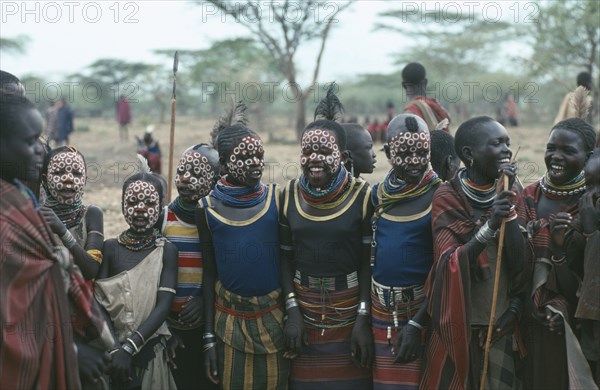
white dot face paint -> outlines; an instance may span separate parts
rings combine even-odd
[[[175,183],[180,197],[185,201],[189,203],[195,203],[202,197],[207,195],[210,191],[215,181],[216,174],[209,162],[208,158],[197,151],[189,151],[182,156],[177,167],[177,172],[175,178]]]
[[[61,204],[72,204],[82,198],[84,192],[86,181],[86,170],[85,163],[82,156],[78,153],[69,151],[70,152],[62,152],[55,155],[49,161],[46,174],[46,183],[49,195]]]
[[[390,152],[391,162],[394,170],[399,178],[407,180],[409,176],[415,176],[422,175],[428,167],[430,160],[430,133],[422,132],[415,133],[411,132],[402,132],[391,139],[388,144]]]
[[[158,191],[154,185],[148,182],[140,180],[136,180],[127,186],[123,194],[123,214],[127,223],[134,231],[141,232],[147,231],[155,225],[160,215],[160,200]]]
[[[313,187],[320,187],[329,183],[334,175],[340,168],[342,161],[340,148],[337,143],[336,137],[332,131],[319,129],[311,129],[304,133],[301,140],[301,151],[300,162],[303,173]]]
[[[255,185],[259,183],[264,169],[264,148],[261,140],[252,136],[245,136],[242,140],[233,150],[226,164],[228,174],[238,183],[246,185]]]

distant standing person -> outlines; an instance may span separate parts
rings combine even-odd
[[[575,115],[570,113],[570,107],[569,103],[573,92],[569,91],[564,97],[558,112],[557,116],[555,117],[554,124],[555,124],[569,118],[575,117]],[[581,86],[585,87],[588,91],[592,91],[592,77],[590,73],[586,72],[580,72],[577,76],[577,86]],[[587,116],[588,117],[584,119],[589,123],[591,123],[592,115],[591,109]],[[590,95],[587,99],[591,99]],[[593,108],[593,105],[590,106]]]
[[[56,116],[56,136],[55,138],[56,146],[61,146],[69,144],[69,135],[73,132],[74,128],[73,123],[73,112],[71,108],[67,103],[66,99],[63,97],[54,105],[57,109]]]
[[[121,95],[118,100],[116,109],[117,113],[117,120],[119,124],[119,132],[121,141],[127,141],[128,137],[128,126],[131,121],[131,112],[129,103],[127,99],[122,95]]]
[[[518,122],[517,105],[513,95],[508,95],[505,101],[504,106],[505,117],[507,121],[507,124],[514,127],[518,127]]]
[[[426,97],[427,81],[425,68],[420,63],[410,63],[402,69],[402,86],[405,90],[409,101],[402,112],[413,114],[418,116],[425,120],[430,131],[435,130],[438,123],[447,118],[451,122],[450,116],[447,110],[439,104],[436,99]],[[448,131],[449,127],[448,125],[441,130]]]
[[[60,105],[60,100],[53,101],[55,102],[49,101],[50,104],[45,113],[46,127],[45,131],[46,137],[50,140],[55,140],[57,135],[56,133],[57,117],[58,113],[58,109]]]
[[[154,173],[161,174],[161,152],[158,141],[153,136],[153,131],[154,127],[152,125],[147,127],[146,131],[142,139],[138,139],[139,148],[137,152],[147,159],[150,168]]]

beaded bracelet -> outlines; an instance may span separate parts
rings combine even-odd
[[[290,292],[288,295],[287,293],[286,300],[291,299],[296,297],[295,293],[294,292]]]
[[[420,330],[422,330],[425,328],[422,325],[412,319],[408,321],[408,325],[410,325]]]

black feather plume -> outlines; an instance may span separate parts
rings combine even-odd
[[[231,126],[236,124],[240,124],[246,126],[248,122],[248,119],[246,113],[247,107],[243,101],[239,100],[237,103],[232,99],[230,108],[224,115],[219,118],[213,127],[211,133],[212,145],[216,145],[217,138],[219,133],[224,129]]]
[[[333,81],[329,86],[325,98],[320,101],[317,106],[315,110],[314,116],[314,120],[323,119],[335,121],[339,120],[344,112],[344,106],[334,92],[336,84]]]

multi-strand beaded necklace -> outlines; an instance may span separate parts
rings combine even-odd
[[[267,196],[267,190],[266,185],[260,183],[253,187],[240,186],[236,186],[227,181],[227,177],[225,176],[218,181],[211,195],[228,206],[239,208],[246,208],[255,206],[263,202]]]
[[[577,176],[562,185],[556,185],[552,183],[547,173],[539,180],[540,186],[543,193],[550,199],[563,199],[582,193],[586,190],[585,179],[585,174],[582,170]]]
[[[299,190],[304,200],[312,206],[318,209],[333,209],[344,203],[350,194],[356,180],[343,166],[339,170],[337,175],[327,187],[323,191],[318,191],[312,188],[311,187],[307,178],[303,174],[299,181]]]

